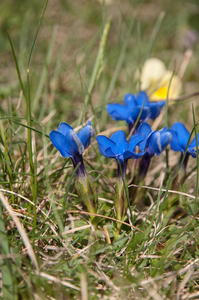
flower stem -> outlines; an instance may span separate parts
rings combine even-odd
[[[78,178],[83,176],[84,177],[86,176],[86,172],[85,167],[83,161],[82,155],[78,154],[75,154],[72,159],[74,167],[75,169],[76,167],[80,162],[80,164],[76,172],[76,174]]]
[[[81,197],[88,211],[88,212],[96,214],[98,201],[97,194],[94,183],[93,183],[91,177],[87,176],[85,168],[83,161],[82,155],[78,154],[75,154],[72,159],[74,167],[75,168],[79,165],[76,172],[76,176],[77,178],[75,184],[78,195]],[[95,217],[91,216],[91,220]]]
[[[143,181],[144,177],[145,178],[148,171],[151,159],[151,155],[147,152],[142,156],[142,158],[140,162],[139,168],[137,176],[137,183]]]
[[[179,176],[180,177],[179,180],[180,184],[183,184],[185,180],[186,176],[186,169],[188,162],[188,161],[190,154],[188,153],[186,153],[184,160],[180,169]],[[181,164],[184,154],[182,153],[181,152],[180,162],[179,160],[179,165]]]
[[[118,181],[116,185],[116,192],[114,201],[115,203],[115,208],[117,216],[118,219],[122,221],[123,220],[128,206],[127,197],[124,184],[126,184],[125,180],[126,178],[126,172],[127,162],[125,161],[121,163],[118,160]],[[121,223],[118,222],[117,224],[116,235],[119,235],[121,227]]]

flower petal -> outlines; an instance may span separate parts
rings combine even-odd
[[[91,138],[95,135],[94,128],[90,125],[90,121],[89,123],[88,121],[87,126],[83,127],[78,133],[77,135],[81,141],[84,146],[85,150],[90,144]]]
[[[73,156],[78,153],[79,154],[83,154],[84,150],[84,146],[81,141],[77,135],[74,130],[69,130],[66,135],[66,143],[67,151]]]
[[[124,97],[124,104],[126,107],[128,111],[132,111],[137,104],[136,100],[136,96],[133,94],[128,93],[128,95],[127,93]]]
[[[123,157],[124,155],[124,160],[131,159],[132,158],[133,159],[137,159],[143,156],[144,153],[143,152],[137,153],[136,153],[133,151],[128,150],[124,153]]]
[[[156,58],[150,58],[146,60],[143,66],[141,74],[141,89],[144,90],[148,89],[151,85],[154,82],[158,82],[162,76],[163,76],[166,71],[166,69],[164,63],[160,60]]]
[[[160,136],[160,133],[157,131],[152,132],[149,136],[148,136],[146,144],[147,144],[147,152],[150,153],[151,156],[154,156],[156,154],[160,154],[162,151]]]
[[[128,119],[128,113],[127,109],[124,105],[120,104],[116,104],[118,103],[114,104],[108,104],[106,108],[107,110],[107,111],[113,120],[125,120],[129,122]]]
[[[137,105],[142,106],[143,106],[143,102],[144,104],[144,106],[148,106],[149,102],[149,99],[147,93],[144,91],[140,91],[137,95],[136,100],[137,98]]]
[[[179,141],[177,132],[171,129],[167,130],[171,133],[172,137],[172,139],[170,143],[170,146],[173,151],[177,152],[181,151],[184,152],[184,148],[183,150],[182,148]]]
[[[162,150],[163,151],[171,141],[172,140],[172,136],[170,132],[166,131],[168,132],[165,132],[160,135]]]
[[[73,130],[73,129],[69,124],[62,122],[64,123],[60,123],[58,127],[57,131],[61,133],[65,136],[66,136],[66,134],[69,130]]]
[[[196,149],[197,147],[196,142],[196,138],[194,138],[192,142],[189,144],[187,152],[194,158],[198,157],[197,156],[197,152]],[[199,134],[198,132],[197,136],[198,144],[199,142]],[[199,149],[199,144],[198,146],[198,151]]]
[[[162,152],[167,146],[170,142],[172,138],[172,136],[170,132],[166,132],[161,134],[159,131],[153,131],[149,136],[147,140],[148,150],[149,153],[154,156],[155,154],[160,155]]]
[[[139,144],[139,147],[141,151],[145,151],[147,140],[147,139],[149,135],[152,131],[150,125],[144,122],[139,126],[139,127],[137,131],[137,134],[144,135],[145,135],[146,138]]]
[[[143,109],[139,120],[143,122],[144,121],[148,120],[150,117],[150,111],[149,107],[144,107]],[[133,124],[136,121],[142,108],[142,106],[138,106],[136,107],[132,110],[130,115],[132,120],[133,120]]]
[[[150,114],[150,119],[151,119],[155,120],[159,115],[163,106],[165,105],[166,101],[159,101],[155,102],[150,102],[150,104],[148,105],[150,109],[151,115]]]
[[[51,131],[49,135],[51,141],[55,148],[60,152],[63,157],[72,157],[71,152],[70,154],[67,150],[66,143],[66,139],[64,135],[59,132],[55,131]]]
[[[196,148],[197,144],[196,146],[196,136],[189,145],[189,147]],[[199,132],[197,135],[198,146],[199,148]]]
[[[98,141],[99,150],[102,155],[106,157],[111,157],[113,152],[114,155],[116,152],[116,146],[115,142],[114,142],[110,139],[105,136],[101,135],[100,135],[96,137],[97,143]],[[111,153],[110,151],[111,149]]]
[[[188,142],[190,135],[189,131],[188,131],[184,125],[185,124],[179,123],[181,122],[177,122],[173,124],[170,129],[176,131],[178,136],[178,138],[181,148],[186,149],[186,146]]]
[[[128,146],[128,141],[126,139],[124,131],[118,130],[117,132],[113,133],[112,137],[111,135],[111,139],[114,143],[115,141],[116,147],[117,155],[121,155],[127,150]]]
[[[140,143],[146,139],[146,136],[144,135],[137,134],[132,136],[131,137],[129,141],[129,145],[128,150],[130,151],[134,151],[136,146],[138,145],[138,147]]]

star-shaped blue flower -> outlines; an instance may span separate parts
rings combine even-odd
[[[143,142],[141,142],[139,146],[142,151],[145,151],[146,154],[147,152],[149,156],[152,157],[156,155],[160,155],[162,152],[167,146],[171,141],[172,137],[171,133],[168,131],[167,127],[165,127],[162,129],[158,131],[154,131],[152,132],[150,125],[144,122],[139,127],[137,132],[139,133],[137,134],[143,134],[147,137],[146,138]]]
[[[136,153],[135,150],[136,146],[145,139],[145,137],[140,135],[134,135],[130,138],[129,143],[126,139],[125,134],[124,132],[120,130],[116,132],[109,138],[105,136],[101,135],[97,136],[97,140],[99,148],[100,153],[105,157],[114,158],[118,161],[119,160],[121,164],[131,158],[139,158],[144,154],[142,153]]]
[[[126,124],[131,124],[130,128],[132,128],[137,119],[142,108],[143,107],[143,108],[139,121],[140,125],[143,121],[147,121],[149,119],[156,119],[159,115],[163,106],[165,105],[165,101],[150,102],[146,92],[142,91],[137,94],[138,95],[130,94],[126,94],[124,98],[124,105],[120,104],[108,104],[106,108],[109,114],[113,120],[124,120],[128,123]]]
[[[169,131],[172,135],[172,140],[170,144],[171,149],[176,152],[181,152],[183,155],[185,151],[190,137],[190,133],[186,128],[181,122],[175,122],[171,127]],[[188,146],[187,150],[187,154],[189,154],[194,158],[198,157],[197,156],[197,154],[196,147],[197,147],[196,142],[196,138],[194,138],[190,144]],[[199,132],[197,135],[197,139],[199,140]]]
[[[92,137],[94,134],[94,130],[92,126],[91,125],[90,121],[88,121],[87,125],[83,128],[76,134],[72,127],[66,123],[60,123],[58,128],[57,131],[51,131],[49,135],[50,139],[53,144],[60,152],[63,157],[69,157],[73,158],[76,154],[82,155],[85,149],[90,145],[90,141]]]
[[[91,139],[95,133],[93,128],[91,125],[90,121],[88,121],[86,126],[79,131],[77,135],[72,127],[66,123],[60,123],[58,128],[57,131],[51,131],[49,135],[52,143],[59,151],[63,157],[70,157],[72,160],[75,168],[77,166],[80,161],[81,164],[77,171],[77,176],[80,171],[83,174],[85,174],[85,171],[83,163],[82,155],[84,151],[90,144]]]
[[[125,181],[126,175],[126,171],[127,163],[128,159],[132,158],[136,159],[141,157],[144,153],[136,153],[135,149],[137,145],[145,139],[145,136],[138,135],[134,135],[130,138],[129,142],[126,140],[125,133],[119,130],[112,135],[110,139],[105,136],[101,135],[97,136],[97,140],[100,152],[103,156],[116,159],[118,164],[118,180],[116,184],[116,192],[114,201],[116,213],[119,220],[123,220],[125,214],[128,206],[128,204],[124,187],[128,183],[123,183],[123,178]],[[121,224],[117,225],[117,231],[120,231]]]

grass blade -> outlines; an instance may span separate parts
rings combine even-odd
[[[95,63],[91,78],[89,85],[87,94],[84,101],[85,116],[86,114],[87,108],[90,103],[91,99],[91,95],[95,85],[97,78],[99,78],[100,74],[101,74],[102,70],[104,55],[105,48],[108,34],[110,27],[110,20],[105,26],[103,32],[97,57]]]

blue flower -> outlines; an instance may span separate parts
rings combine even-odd
[[[137,134],[143,134],[147,137],[146,138],[143,142],[141,142],[139,146],[141,150],[141,151],[145,151],[146,154],[147,152],[149,156],[152,157],[156,155],[160,155],[162,152],[167,146],[171,141],[172,137],[171,133],[168,131],[167,127],[165,127],[162,129],[158,131],[154,131],[152,132],[150,125],[146,123],[142,123],[139,127],[137,132],[139,133]]]
[[[58,127],[57,131],[51,131],[49,135],[52,143],[59,151],[63,157],[70,157],[72,160],[75,169],[78,165],[76,172],[77,180],[76,179],[75,186],[78,194],[81,199],[84,199],[84,204],[87,208],[90,213],[95,214],[97,211],[97,202],[98,202],[96,190],[91,178],[87,176],[85,168],[83,161],[82,155],[84,151],[90,144],[91,139],[95,133],[93,128],[91,125],[90,121],[88,121],[86,126],[83,128],[76,134],[72,127],[66,123],[60,123]],[[93,217],[91,215],[91,220]]]
[[[171,141],[172,137],[171,133],[167,131],[169,130],[165,127],[161,130],[152,132],[150,125],[146,123],[142,123],[137,130],[138,134],[142,134],[146,136],[146,139],[145,139],[141,142],[139,146],[141,151],[145,151],[145,153],[142,158],[139,167],[137,178],[138,181],[142,181],[145,177],[147,173],[150,163],[152,157],[156,155],[160,155],[162,152],[167,146]]]
[[[182,123],[178,122],[175,122],[171,127],[169,131],[172,135],[172,140],[170,144],[171,149],[176,152],[179,152],[179,150],[182,154],[183,155],[185,151],[190,137],[190,133]],[[196,138],[194,138],[190,144],[188,146],[187,150],[187,154],[189,154],[194,158],[196,158],[197,154],[196,147]],[[197,135],[197,139],[199,140],[199,132]]]
[[[111,138],[107,138],[106,136],[100,135],[96,137],[98,144],[100,153],[105,157],[114,158],[118,161],[119,159],[120,163],[122,163],[127,160],[131,158],[139,158],[144,154],[142,153],[135,153],[135,149],[138,144],[143,141],[145,137],[140,135],[134,135],[130,138],[129,143],[126,139],[125,134],[124,132],[119,130],[112,135]]]
[[[79,131],[77,135],[72,127],[66,123],[60,123],[58,128],[57,131],[51,131],[49,135],[52,143],[59,151],[63,157],[70,157],[72,160],[75,168],[77,166],[79,162],[81,163],[79,169],[77,170],[77,174],[78,176],[78,171],[85,175],[85,171],[83,163],[82,155],[84,151],[90,144],[91,138],[92,138],[94,134],[94,130],[92,126],[91,125],[90,121],[88,121],[86,126]]]
[[[116,131],[110,138],[105,137],[107,136],[100,135],[96,137],[98,144],[100,153],[104,156],[109,158],[113,158],[117,160],[118,166],[118,180],[116,184],[116,191],[114,201],[116,214],[119,220],[123,220],[127,210],[128,204],[126,195],[127,187],[127,183],[125,182],[126,174],[127,161],[131,158],[140,158],[144,153],[135,153],[135,149],[137,145],[144,140],[145,136],[138,135],[134,135],[130,138],[129,143],[126,139],[124,131]],[[119,235],[121,223],[117,223],[117,232]],[[126,185],[126,191],[124,190]],[[124,178],[124,183],[122,182]]]
[[[94,130],[92,126],[91,125],[90,121],[88,121],[86,126],[79,131],[77,135],[72,127],[66,123],[60,123],[58,128],[57,131],[51,131],[49,135],[50,139],[53,144],[60,152],[63,157],[69,157],[73,158],[76,154],[82,155],[85,149],[90,145],[90,141],[94,134]]]
[[[143,121],[147,121],[149,119],[156,119],[159,115],[163,106],[165,105],[165,101],[150,102],[146,92],[142,91],[137,94],[139,95],[130,94],[126,94],[124,98],[124,105],[120,104],[108,104],[106,108],[109,114],[113,120],[124,120],[128,123],[126,124],[131,124],[130,129],[132,128],[137,119],[142,108],[143,107],[143,108],[139,121],[140,125]]]

